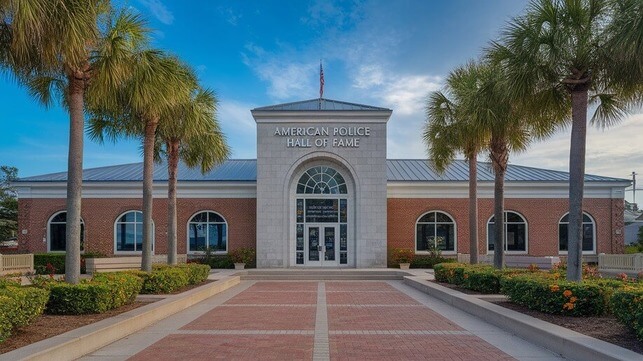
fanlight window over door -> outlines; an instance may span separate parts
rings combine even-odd
[[[332,168],[325,166],[317,166],[309,169],[302,175],[297,184],[297,194],[347,194],[347,186],[345,181],[341,174]]]

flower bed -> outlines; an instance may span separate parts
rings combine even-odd
[[[483,265],[471,265],[456,263],[439,264],[434,267],[436,281],[448,283],[483,293],[501,293],[507,295],[511,302],[546,313],[573,316],[601,315],[612,311],[621,322],[635,330],[639,339],[643,340],[643,283],[629,280],[625,276],[618,279],[602,279],[589,267],[583,267],[584,280],[580,282],[567,282],[558,267],[549,272],[540,272],[536,268],[526,269],[507,269],[499,270]]]

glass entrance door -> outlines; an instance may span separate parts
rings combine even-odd
[[[337,225],[306,225],[306,253],[307,255],[305,264],[309,266],[318,266],[322,267],[333,266],[338,266],[337,245]]]

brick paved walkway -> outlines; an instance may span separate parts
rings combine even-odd
[[[551,360],[559,358],[545,350],[525,342],[414,290],[396,281],[383,282],[371,281],[244,281],[241,285],[163,321],[142,332],[115,343],[85,358],[85,360],[249,360],[475,360]]]

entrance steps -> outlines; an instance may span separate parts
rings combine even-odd
[[[415,274],[397,269],[326,269],[314,268],[312,269],[253,269],[241,271],[236,274],[243,280],[402,280],[404,276],[410,276]]]

